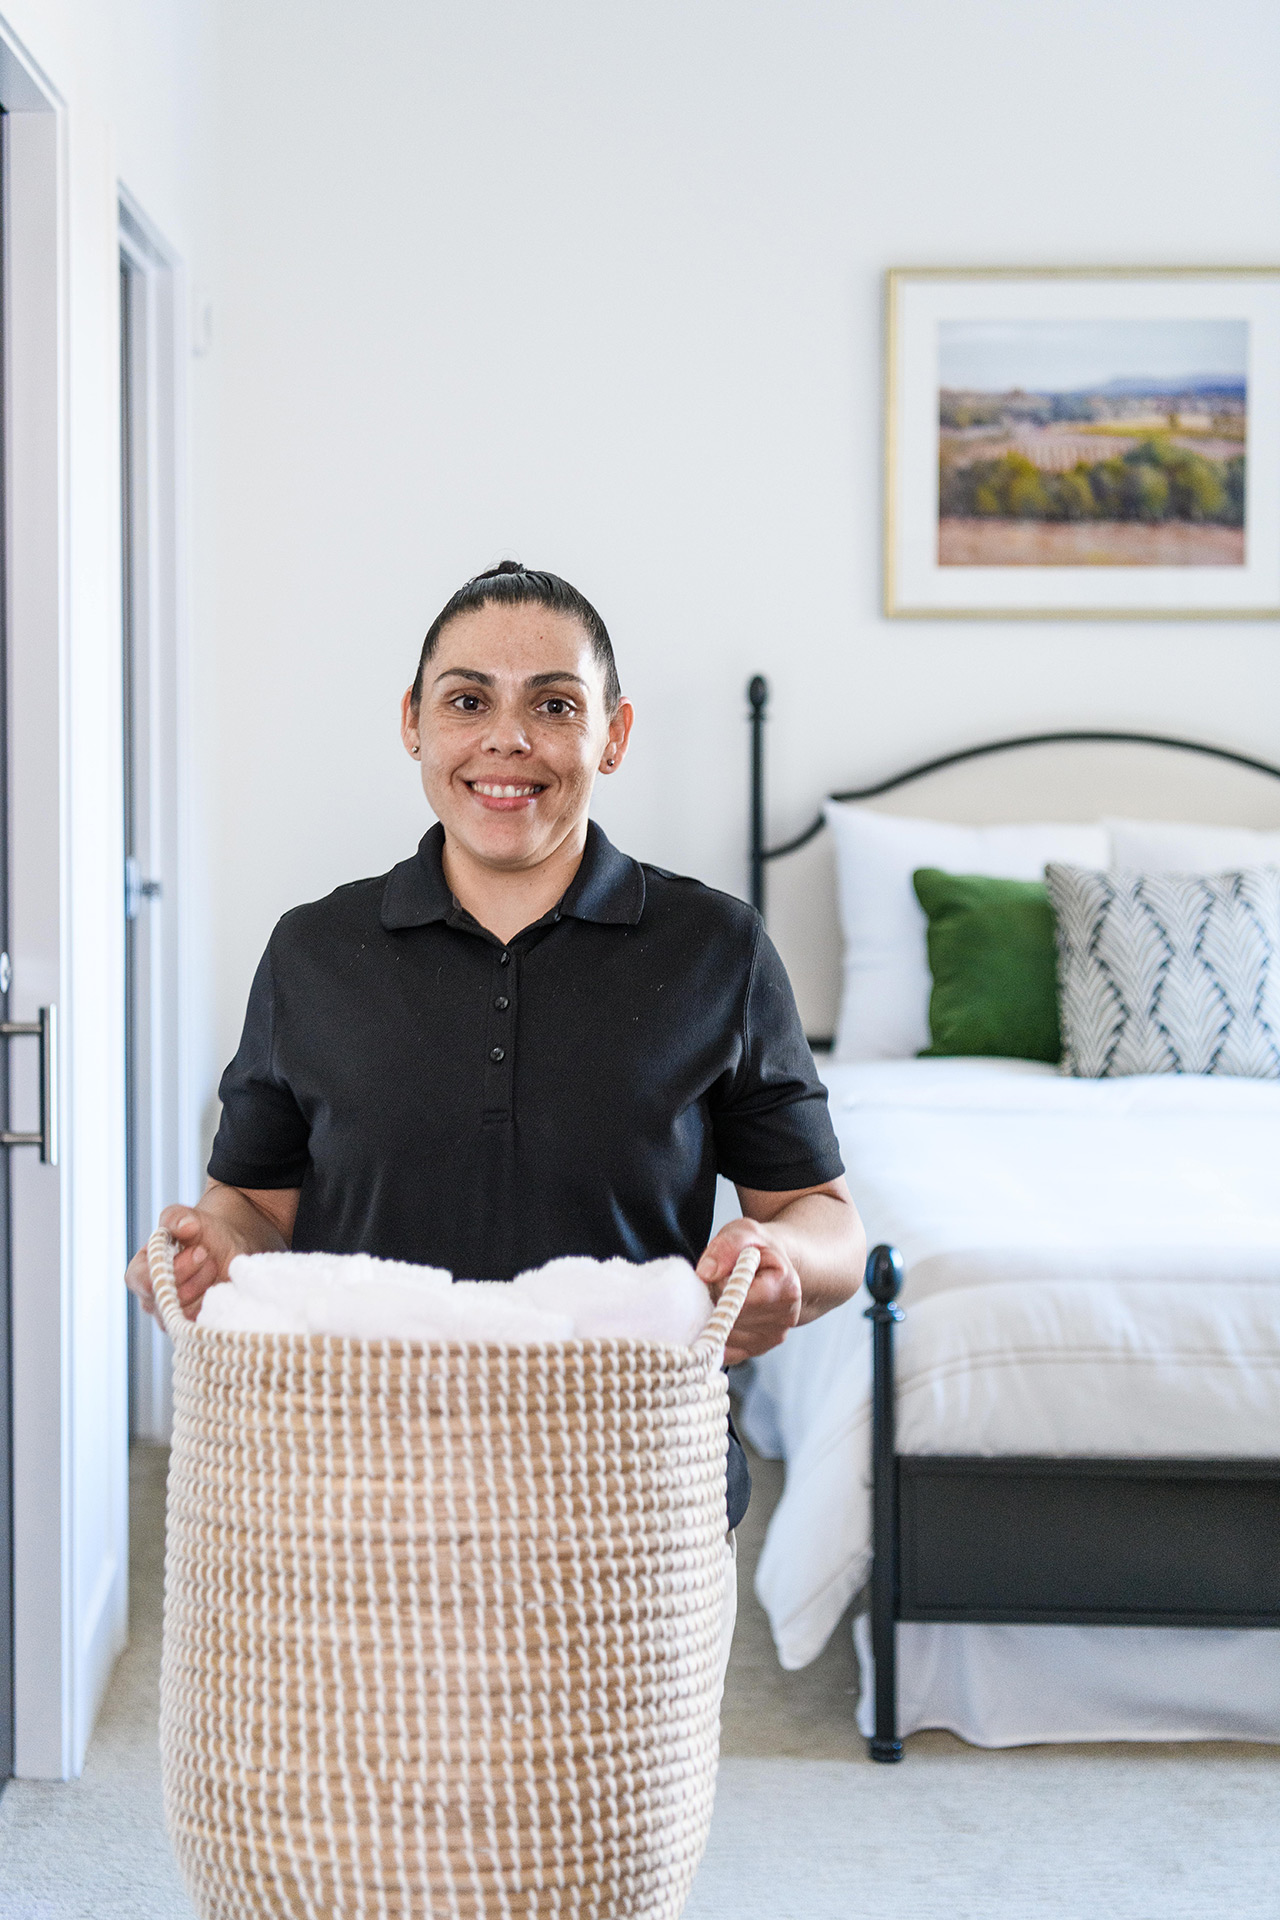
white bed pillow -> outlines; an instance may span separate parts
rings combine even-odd
[[[1116,819],[1103,821],[1111,836],[1110,864],[1119,869],[1149,873],[1220,873],[1244,868],[1280,864],[1280,831],[1229,826]]]
[[[857,803],[829,801],[823,811],[836,848],[838,897],[843,938],[843,983],[834,1059],[841,1062],[911,1058],[929,1044],[928,1007],[931,983],[926,948],[927,919],[911,885],[915,869],[928,866],[956,873],[1029,880],[1040,879],[1049,861],[1088,867],[1110,864],[1110,840],[1102,825],[1052,823],[975,826],[887,815]]]

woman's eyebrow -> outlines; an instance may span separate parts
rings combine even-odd
[[[553,684],[563,684],[571,682],[585,689],[588,683],[581,676],[571,671],[549,671],[529,676],[524,684],[531,689]],[[436,684],[450,677],[460,678],[471,683],[492,687],[495,683],[494,676],[479,670],[460,667],[450,667],[442,670],[436,677]]]

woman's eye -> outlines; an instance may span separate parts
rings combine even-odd
[[[562,696],[552,696],[542,703],[542,710],[552,717],[562,717],[574,711],[572,702]]]
[[[460,711],[467,713],[474,713],[480,711],[480,701],[479,696],[472,694],[463,694],[455,697],[452,704]]]

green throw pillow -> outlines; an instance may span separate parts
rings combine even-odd
[[[931,1045],[922,1051],[927,1056],[985,1055],[1058,1062],[1061,1056],[1055,920],[1044,883],[951,873],[924,867],[913,874],[914,890],[928,918],[928,955],[933,983],[930,1004]]]

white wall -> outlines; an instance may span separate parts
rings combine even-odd
[[[427,622],[463,577],[509,552],[566,573],[600,605],[641,713],[632,757],[599,806],[607,828],[630,850],[739,890],[745,883],[744,678],[759,667],[773,680],[773,823],[778,830],[806,817],[819,790],[1003,728],[1092,722],[1187,730],[1280,758],[1280,639],[1272,626],[888,623],[878,614],[881,270],[892,263],[1230,263],[1280,260],[1280,14],[1270,0],[876,0],[470,1],[465,7],[390,0],[360,10],[331,0],[228,0],[229,74],[223,167],[228,262],[217,327],[226,391],[221,558],[217,958],[220,1047],[233,1048],[256,953],[284,907],[403,857],[422,829],[421,803],[396,738],[396,705]]]
[[[121,182],[184,261],[198,272],[212,259],[211,158],[212,14],[199,0],[6,0],[6,20],[60,97],[63,164],[60,205],[65,419],[63,448],[65,631],[64,642],[63,1023],[67,1048],[61,1377],[23,1386],[61,1406],[47,1531],[62,1531],[61,1592],[53,1591],[51,1641],[62,1674],[19,1675],[18,1768],[28,1774],[77,1772],[113,1659],[124,1638],[127,1583],[124,1170],[120,503],[117,203]],[[209,381],[197,364],[191,383],[193,444],[209,446]],[[208,653],[207,543],[195,545],[196,629]],[[198,524],[213,527],[208,457],[192,466]],[[17,1547],[20,1625],[25,1602],[26,1546]]]

